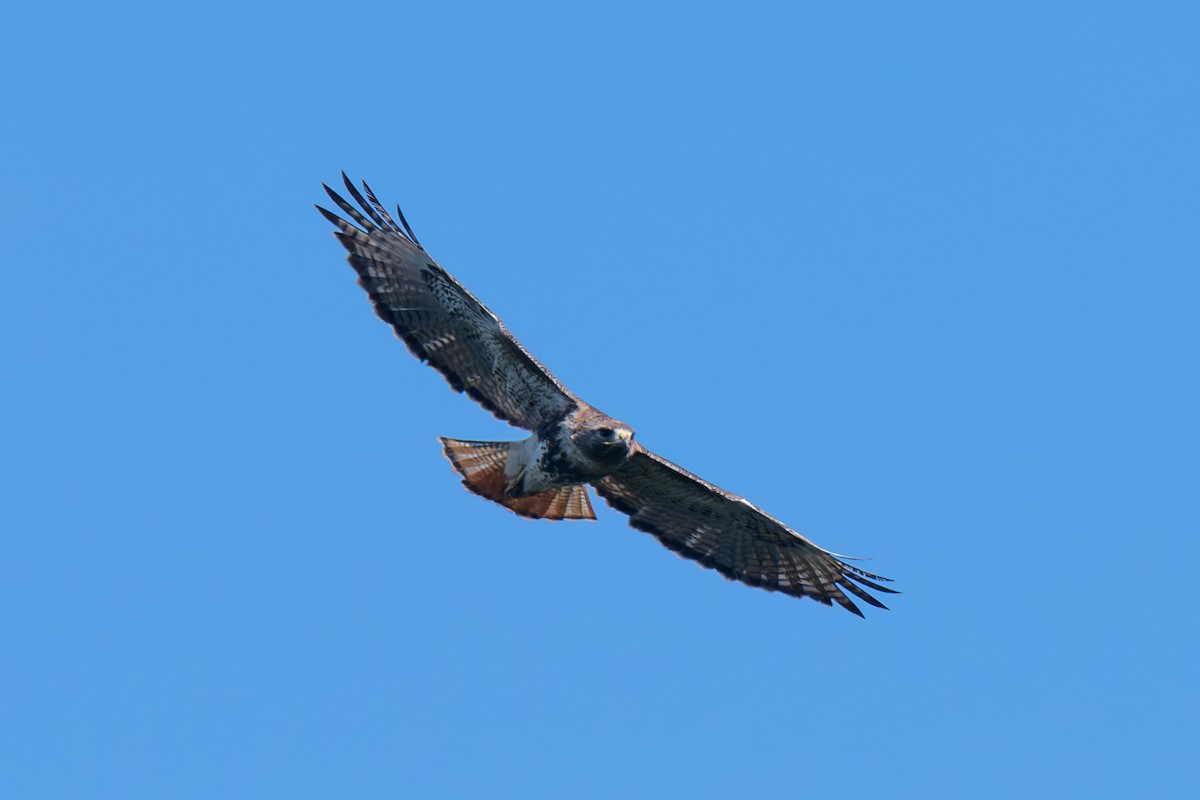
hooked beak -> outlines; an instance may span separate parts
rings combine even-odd
[[[631,439],[633,434],[629,429],[619,429],[616,435],[619,440],[624,441]]]

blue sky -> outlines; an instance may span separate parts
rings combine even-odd
[[[541,4],[116,4],[14,9],[0,48],[6,115],[0,453],[0,795],[23,798],[808,796],[1184,796],[1196,791],[1197,664],[1191,573],[1197,568],[1200,107],[1192,4],[1039,3]],[[868,619],[739,586],[677,558],[605,507],[597,524],[531,523],[462,491],[434,437],[517,438],[412,358],[375,317],[314,203],[342,168],[403,208],[423,243],[581,397],[634,425],[646,446],[756,503],[829,549],[863,557],[905,593]]]

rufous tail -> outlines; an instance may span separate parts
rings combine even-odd
[[[555,520],[570,519],[595,519],[585,484],[553,488],[532,496],[514,497],[507,495],[505,468],[511,455],[520,455],[521,442],[496,442],[466,441],[439,437],[446,456],[463,479],[463,484],[468,490],[504,506],[514,512],[526,517]]]

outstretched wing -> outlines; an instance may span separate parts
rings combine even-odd
[[[343,180],[358,209],[325,185],[325,191],[354,224],[317,205],[318,210],[337,227],[335,235],[349,252],[348,260],[359,276],[359,283],[367,292],[379,317],[391,325],[413,354],[440,371],[454,390],[465,393],[499,418],[531,431],[575,407],[578,402],[509,332],[500,319],[427,255],[398,208],[401,229],[364,182],[361,194],[343,173]]]
[[[834,602],[860,616],[864,616],[846,592],[875,607],[887,608],[857,584],[885,593],[896,593],[876,582],[891,580],[850,566],[743,499],[705,481],[638,445],[628,461],[614,472],[592,484],[600,495],[615,509],[630,516],[630,526],[653,534],[660,542],[682,556],[714,569],[729,579],[798,597],[809,597],[829,606]]]

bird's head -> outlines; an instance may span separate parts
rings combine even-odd
[[[597,414],[595,418],[587,420],[573,437],[576,444],[590,457],[599,461],[610,462],[619,462],[624,460],[633,448],[634,432],[630,427],[619,421],[606,416]]]

